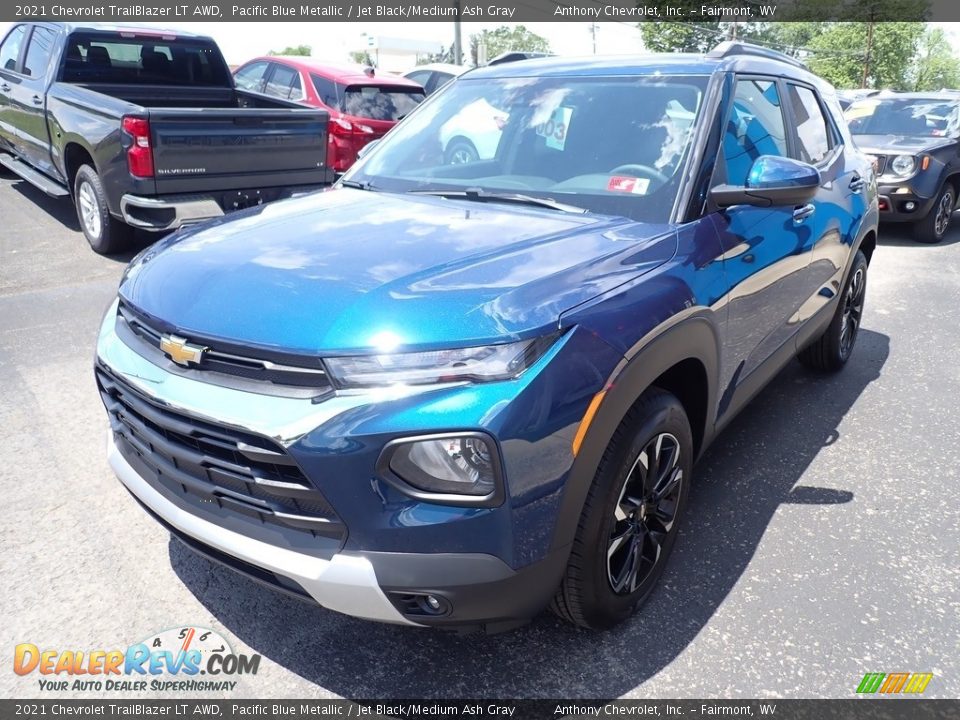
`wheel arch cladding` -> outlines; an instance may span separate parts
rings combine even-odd
[[[571,469],[562,499],[552,546],[558,548],[572,543],[586,497],[604,453],[614,433],[629,411],[647,389],[656,386],[677,396],[689,418],[695,445],[695,458],[712,440],[713,416],[716,406],[719,348],[715,327],[707,317],[694,315],[671,326],[649,341],[628,360],[624,361],[608,382],[606,392],[595,414]]]
[[[869,265],[872,259],[873,254],[876,248],[877,242],[877,236],[875,231],[872,229],[865,234],[865,235],[859,246],[859,250],[862,251]]]

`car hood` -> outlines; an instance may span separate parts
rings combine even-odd
[[[950,138],[924,137],[897,135],[869,134],[853,135],[857,146],[865,152],[877,154],[916,154],[920,152],[933,150],[953,142]]]
[[[215,338],[272,350],[310,354],[345,354],[389,345],[398,349],[480,344],[528,337],[557,328],[561,313],[664,263],[676,253],[676,234],[671,226],[644,224],[621,218],[506,205],[345,189],[335,189],[235,213],[218,221],[178,232],[148,249],[132,263],[119,289],[122,298],[141,312],[187,337]]]

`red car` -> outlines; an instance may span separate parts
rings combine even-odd
[[[330,111],[328,155],[328,166],[338,173],[346,171],[356,159],[357,152],[368,143],[381,137],[425,98],[424,90],[419,84],[398,76],[377,74],[374,69],[360,66],[336,67],[308,57],[267,56],[254,59],[239,67],[233,74],[238,88],[302,103]]]

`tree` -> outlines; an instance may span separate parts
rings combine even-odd
[[[504,25],[492,30],[484,30],[480,33],[470,35],[470,52],[473,64],[478,65],[478,50],[481,43],[486,45],[486,58],[491,59],[507,51],[544,52],[550,52],[549,42],[544,38],[529,30],[523,24],[512,27]]]
[[[289,46],[278,52],[278,51],[271,50],[268,54],[271,55],[294,56],[311,56],[312,52],[312,47],[308,45],[299,45],[295,47]]]
[[[924,31],[924,24],[917,22],[842,22],[827,24],[817,36],[811,40],[809,46],[813,53],[808,62],[811,70],[839,88],[869,87],[883,89],[903,90],[908,87],[912,64],[917,51],[917,44]]]
[[[927,28],[919,42],[919,49],[912,69],[910,85],[914,91],[927,91],[960,87],[960,61],[955,56],[943,30],[939,28]]]
[[[772,38],[773,34],[772,24],[760,22],[714,22],[705,21],[696,23],[674,22],[646,22],[638,23],[646,50],[653,52],[677,52],[706,53],[722,41],[736,38],[741,41],[764,44]],[[701,5],[697,2],[697,11]]]
[[[453,64],[457,64],[454,54],[454,46],[452,44],[437,53],[430,53],[423,55],[418,55],[417,60],[417,65],[421,65],[437,63]]]
[[[351,51],[349,54],[350,62],[367,66],[375,66],[375,62],[368,50],[362,50],[360,51]]]

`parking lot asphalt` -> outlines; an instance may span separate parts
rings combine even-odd
[[[98,257],[87,248],[68,202],[51,200],[24,183],[3,177],[0,186],[0,489],[5,506],[0,527],[0,601],[4,618],[0,631],[0,697],[120,697],[117,693],[40,692],[36,674],[19,678],[8,664],[17,642],[57,649],[121,649],[160,630],[189,625],[214,628],[239,652],[262,654],[260,669],[224,697],[479,698],[850,697],[866,672],[933,672],[926,696],[960,698],[960,468],[960,223],[940,246],[915,245],[902,230],[885,227],[870,272],[864,324],[851,363],[838,376],[816,377],[793,362],[725,432],[700,463],[678,546],[660,585],[639,615],[618,629],[600,634],[570,628],[546,613],[521,630],[496,636],[462,636],[362,622],[281,596],[191,554],[142,511],[115,480],[105,461],[106,420],[91,373],[96,328],[115,291],[126,259]]]

